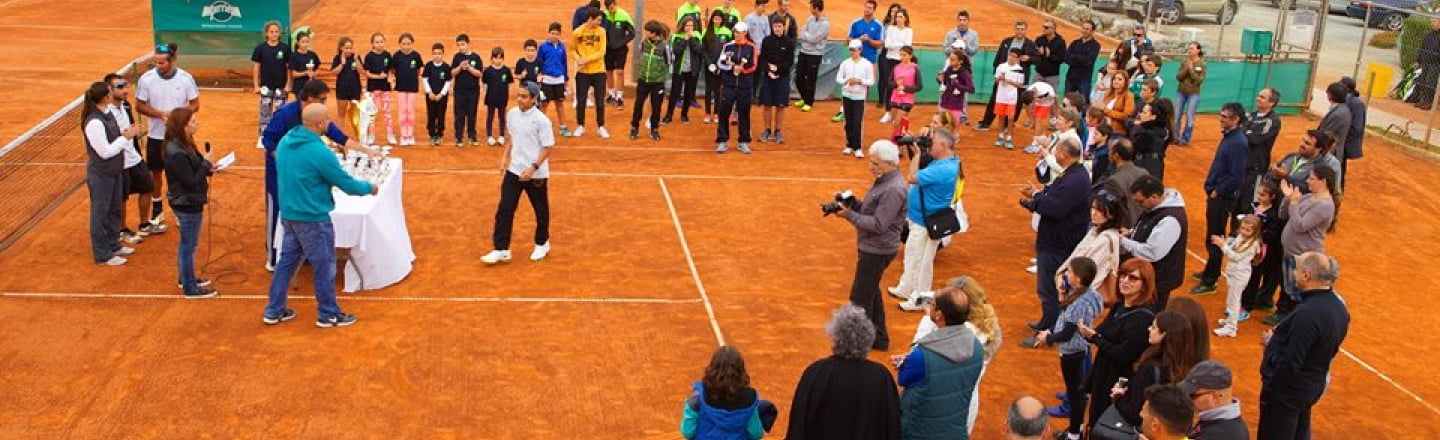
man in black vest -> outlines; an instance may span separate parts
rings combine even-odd
[[[1157,300],[1155,304],[1156,310],[1163,310],[1168,302],[1171,291],[1180,286],[1185,276],[1186,253],[1185,246],[1188,234],[1188,223],[1183,199],[1178,190],[1165,188],[1161,181],[1153,176],[1146,175],[1139,178],[1129,189],[1133,200],[1144,209],[1133,230],[1122,229],[1121,245],[1123,252],[1131,257],[1144,259],[1153,263],[1156,275]]]

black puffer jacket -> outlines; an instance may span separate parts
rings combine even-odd
[[[201,212],[208,201],[208,178],[213,172],[213,165],[199,153],[190,151],[174,139],[165,143],[165,167],[167,199],[173,210],[188,213]]]

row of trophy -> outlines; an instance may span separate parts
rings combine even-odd
[[[378,107],[373,100],[370,92],[365,92],[360,101],[355,101],[351,107],[352,121],[357,131],[356,138],[361,139],[365,146],[378,151],[378,155],[368,154],[356,151],[336,152],[337,158],[346,172],[357,179],[376,185],[383,184],[393,170],[389,157],[393,147],[372,145],[365,141],[378,112]]]

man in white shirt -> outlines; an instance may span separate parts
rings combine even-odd
[[[862,42],[856,38],[849,42],[850,57],[842,62],[837,70],[836,83],[842,84],[842,108],[846,138],[846,147],[841,153],[863,159],[864,155],[861,141],[865,101],[869,87],[875,84],[875,74],[871,63],[861,56]]]
[[[549,157],[555,144],[551,122],[535,104],[540,92],[539,86],[531,81],[522,84],[516,96],[517,106],[510,108],[506,116],[511,135],[511,146],[503,154],[500,166],[503,176],[500,201],[497,207],[492,244],[495,248],[480,259],[488,265],[511,261],[510,244],[514,214],[522,192],[526,194],[534,210],[536,220],[535,247],[530,257],[531,261],[540,261],[546,258],[550,249],[548,239],[549,217],[548,195]]]
[[[125,138],[129,145],[123,151],[123,164],[125,171],[123,175],[123,194],[127,202],[131,194],[145,194],[153,191],[153,180],[132,138]],[[115,103],[111,112],[121,130],[127,130],[133,123],[133,114],[128,99],[130,85],[121,75],[112,73],[106,75],[104,81],[111,86],[111,96]],[[123,205],[120,214],[120,238],[128,244],[137,244],[143,241],[143,237],[128,228],[128,220]],[[137,210],[143,226],[146,222],[148,211],[151,206],[146,199],[137,196]]]
[[[173,43],[156,46],[153,58],[155,68],[142,75],[137,84],[136,96],[137,110],[148,119],[148,132],[145,157],[155,185],[149,194],[151,198],[151,210],[148,223],[141,226],[141,233],[161,233],[167,229],[163,224],[164,217],[162,193],[164,188],[164,152],[165,122],[170,111],[181,106],[187,106],[193,111],[198,113],[200,107],[199,103],[198,88],[194,79],[190,74],[176,66],[177,46]]]

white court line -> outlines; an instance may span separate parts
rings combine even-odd
[[[1440,409],[1425,400],[1420,396],[1400,384],[1344,348],[1342,346],[1339,351],[1365,369],[1374,374],[1434,413],[1440,416]],[[1192,251],[1187,248],[1186,252],[1191,256],[1202,263],[1208,263],[1207,259]],[[1283,287],[1281,293],[1283,296]]]
[[[338,297],[343,300],[394,302],[448,302],[471,303],[493,302],[542,303],[610,303],[633,304],[691,304],[700,302],[700,299],[623,298],[516,297],[389,297],[343,294]],[[178,294],[148,294],[142,293],[130,294],[62,292],[0,292],[0,297],[9,298],[57,298],[80,299],[149,299],[180,300],[187,299]],[[205,299],[260,300],[268,300],[268,295],[241,294],[237,295],[223,295]],[[287,296],[292,301],[313,300],[313,296]]]
[[[724,347],[725,341],[714,312],[712,304],[698,274],[696,266],[670,194],[663,178],[657,178],[663,194],[683,250],[689,268],[706,310],[710,323],[718,344]]]

